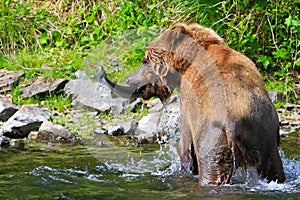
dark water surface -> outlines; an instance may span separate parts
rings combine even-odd
[[[218,187],[206,187],[198,188],[197,183],[197,177],[186,177],[179,173],[179,162],[176,148],[169,145],[147,150],[121,148],[114,145],[100,146],[89,145],[72,147],[61,146],[57,145],[53,146],[29,143],[24,150],[9,148],[0,150],[0,199],[145,199],[228,199],[232,200],[239,199],[300,199],[300,166],[299,131],[282,136],[282,149],[287,158],[282,154],[287,180],[285,184],[272,183],[268,184],[264,181],[258,180],[252,177],[251,172],[246,173],[246,183],[239,183],[238,176],[236,184]]]

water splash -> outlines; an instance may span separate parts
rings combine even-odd
[[[151,153],[140,153],[140,155],[134,154],[128,154],[128,157],[124,159],[110,159],[106,160],[105,165],[109,168],[115,169],[122,172],[124,174],[121,176],[125,177],[132,176],[130,177],[141,176],[145,174],[149,174],[155,176],[168,176],[180,171],[180,166],[179,157],[177,151],[175,147],[170,145],[170,146],[163,147],[158,151]]]

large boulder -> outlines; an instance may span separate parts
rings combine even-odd
[[[30,132],[33,131],[37,131],[42,123],[46,121],[50,118],[51,114],[50,110],[40,108],[35,105],[26,105],[20,108],[5,124],[4,122],[4,124],[0,130],[0,135],[3,135],[10,138],[22,138],[27,137]]]
[[[112,98],[111,94],[111,90],[106,86],[98,82],[94,82],[90,79],[89,79],[81,73],[77,73],[79,78],[80,79],[73,80],[67,83],[64,89],[66,95],[72,98],[72,105],[74,108],[79,110],[84,109],[89,111],[110,112],[114,115],[118,115],[124,110],[125,106],[128,102],[128,100],[121,98]]]

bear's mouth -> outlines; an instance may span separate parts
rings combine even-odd
[[[166,103],[171,95],[172,91],[170,88],[163,84],[159,83],[149,83],[145,84],[142,86],[125,86],[119,85],[113,82],[108,79],[104,70],[102,66],[100,71],[96,76],[95,74],[94,79],[100,82],[105,85],[110,89],[113,96],[120,97],[127,99],[131,102],[135,100],[140,97],[144,99],[144,100],[148,100],[153,97],[157,97],[163,102],[161,103]]]
[[[150,83],[137,88],[131,96],[131,99],[135,99],[139,97],[143,98],[144,100],[148,100],[153,97],[156,97],[160,99],[162,103],[166,103],[170,97],[172,92],[170,88],[162,84],[154,83],[156,84]]]

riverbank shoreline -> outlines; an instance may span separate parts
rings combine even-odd
[[[95,135],[105,134],[112,137],[119,136],[132,140],[138,146],[142,146],[148,144],[158,144],[167,143],[169,138],[175,138],[177,141],[180,136],[179,131],[179,98],[178,94],[173,95],[168,104],[164,106],[158,99],[152,99],[149,101],[143,101],[139,99],[131,103],[125,99],[112,97],[110,89],[107,86],[92,80],[82,71],[76,71],[76,79],[72,80],[64,79],[55,80],[50,82],[44,79],[38,78],[31,84],[25,87],[21,88],[23,98],[41,98],[48,95],[54,95],[57,93],[62,93],[72,100],[72,109],[67,109],[62,113],[45,108],[42,101],[36,105],[26,105],[19,106],[15,105],[9,91],[19,83],[19,79],[24,74],[21,72],[12,72],[1,69],[2,77],[2,91],[5,91],[5,95],[0,95],[0,140],[1,148],[13,147],[20,148],[25,148],[26,141],[33,140],[49,144],[61,143],[71,145],[81,144],[84,138],[94,138]],[[300,128],[300,105],[287,103],[281,108],[277,109],[278,116],[280,121],[280,134],[283,135],[296,131]],[[273,103],[276,101],[285,99],[279,91],[268,91],[269,96]],[[102,141],[97,141],[101,147]],[[298,88],[293,94],[297,95]],[[3,80],[6,75],[8,81]]]

